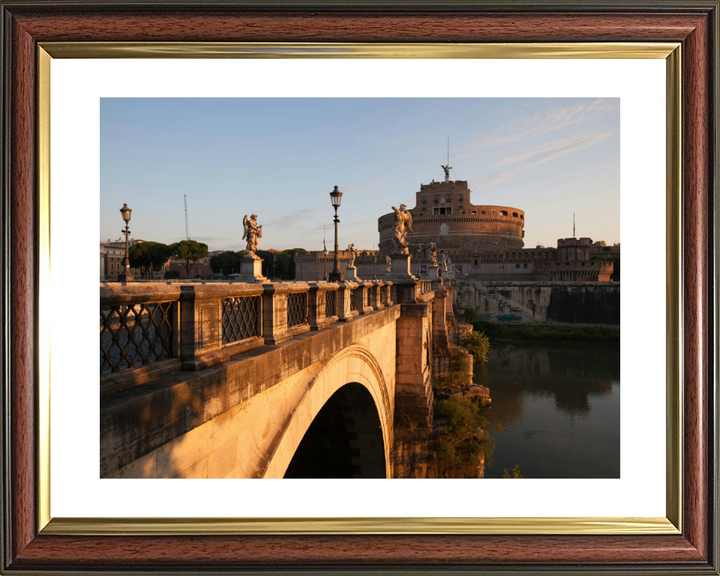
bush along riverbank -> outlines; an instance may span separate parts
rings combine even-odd
[[[570,326],[505,324],[483,321],[474,321],[473,326],[475,331],[482,332],[488,337],[490,342],[495,341],[551,342],[599,344],[620,344],[620,328],[604,326]]]
[[[482,333],[471,332],[463,341],[462,348],[453,349],[451,371],[434,376],[432,381],[435,398],[432,448],[435,458],[434,472],[437,477],[458,478],[483,478],[485,465],[492,463],[492,454],[495,443],[489,433],[491,425],[483,415],[483,409],[491,403],[490,392],[487,387],[475,384],[472,377],[475,370],[484,370],[490,345],[489,339]]]

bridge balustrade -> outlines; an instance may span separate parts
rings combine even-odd
[[[226,283],[185,283],[171,284],[149,283],[101,285],[100,330],[101,389],[103,394],[148,381],[180,369],[199,370],[227,361],[231,356],[259,346],[279,344],[310,330],[322,330],[334,323],[348,321],[359,314],[365,314],[393,305],[394,283],[379,280],[366,282],[316,283],[295,282],[258,284]]]
[[[308,293],[295,293],[287,295],[287,326],[290,327],[298,326],[308,324]]]
[[[237,297],[226,298],[222,300],[222,343],[226,344],[243,340],[261,335],[261,325],[260,320],[261,316],[262,304],[260,295]]]

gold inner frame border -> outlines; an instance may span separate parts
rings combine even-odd
[[[37,166],[38,179],[39,309],[38,325],[39,377],[37,402],[38,422],[38,526],[40,533],[58,535],[92,535],[285,534],[443,534],[612,535],[680,534],[682,513],[682,391],[680,371],[682,365],[681,248],[681,193],[682,171],[681,138],[681,45],[677,43],[617,43],[389,44],[282,43],[196,43],[176,42],[154,43],[118,42],[40,42],[37,48],[36,60],[38,72],[38,143]],[[650,518],[540,518],[125,518],[52,518],[50,511],[50,327],[47,298],[50,269],[50,113],[51,61],[55,58],[123,58],[136,59],[266,58],[507,59],[663,59],[666,63],[666,201],[667,250],[666,271],[667,306],[666,353],[666,517]]]

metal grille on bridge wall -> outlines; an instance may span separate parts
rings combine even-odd
[[[172,356],[172,337],[173,333],[172,318],[173,302],[147,303],[130,305],[100,306],[100,348],[101,374],[109,373],[146,365]]]
[[[431,281],[427,280],[422,280],[421,282],[420,289],[420,293],[422,294],[426,294],[432,291],[431,285]]]
[[[231,343],[260,335],[258,329],[258,321],[261,298],[259,295],[256,296],[227,298],[222,301],[222,333],[223,343]]]
[[[325,291],[325,316],[328,317],[337,316],[336,305],[336,291]]]
[[[373,288],[368,288],[367,291],[367,307],[371,307],[372,305],[372,292]]]
[[[351,311],[356,311],[357,307],[355,299],[355,295],[353,291],[350,291],[350,307]]]
[[[387,299],[386,294],[387,289],[384,287],[380,289],[380,303],[384,305],[387,303]]]
[[[308,323],[308,301],[306,292],[302,293],[288,294],[287,301],[287,323],[288,327],[291,327]]]

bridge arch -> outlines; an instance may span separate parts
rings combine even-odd
[[[288,420],[273,451],[262,477],[267,478],[283,478],[304,437],[322,409],[334,398],[345,402],[358,400],[364,397],[373,404],[377,414],[382,435],[382,447],[385,466],[385,476],[390,474],[390,448],[392,444],[393,409],[388,384],[378,362],[371,352],[364,347],[356,344],[346,348],[330,358],[310,383],[307,390]]]

